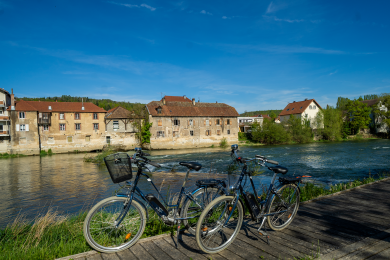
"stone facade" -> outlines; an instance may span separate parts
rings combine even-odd
[[[189,148],[217,146],[224,137],[228,143],[234,143],[238,142],[238,122],[237,120],[238,114],[234,108],[222,103],[195,103],[194,98],[192,101],[188,99],[180,100],[181,97],[165,97],[160,101],[154,101],[148,104],[147,107],[149,114],[149,122],[153,124],[150,130],[151,134],[151,149],[174,149]],[[170,98],[176,101],[169,101]]]
[[[10,144],[10,118],[7,109],[11,104],[11,95],[5,90],[1,88],[0,89],[0,153],[6,153]]]

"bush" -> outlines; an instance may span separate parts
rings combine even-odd
[[[227,139],[225,138],[223,138],[220,142],[219,146],[222,148],[226,148],[228,145]]]
[[[324,140],[337,141],[341,139],[346,137],[350,131],[347,124],[343,124],[342,117],[342,111],[332,107],[328,107],[320,111],[317,115],[315,119],[314,123],[317,129],[319,135],[321,135]]]
[[[292,141],[294,141],[298,143],[305,143],[309,142],[313,140],[313,135],[312,130],[310,126],[310,121],[306,119],[302,120],[300,117],[296,117],[292,114],[287,122],[288,126],[288,131],[290,134]]]
[[[248,138],[248,134],[247,133],[239,132],[238,135],[238,140],[241,141],[246,141],[250,138]]]
[[[260,142],[266,144],[279,144],[288,143],[290,140],[290,135],[285,129],[282,124],[277,124],[266,118],[265,118],[261,127],[259,124],[253,124],[252,129],[252,139],[255,141]]]

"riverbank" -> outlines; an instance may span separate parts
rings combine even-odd
[[[86,216],[86,210],[82,210],[79,214],[64,216],[53,210],[49,210],[44,214],[40,215],[35,219],[33,223],[28,223],[23,216],[19,216],[10,224],[4,229],[0,230],[0,259],[52,259],[80,253],[91,250],[84,238],[82,229],[84,220]],[[379,180],[388,179],[389,173],[384,173],[376,178],[370,177],[362,179],[331,185],[328,189],[323,186],[318,186],[310,182],[305,183],[301,188],[301,202],[306,201],[358,187],[362,185],[372,183]],[[152,211],[142,238],[150,237],[167,233],[173,233],[175,228],[165,226]]]

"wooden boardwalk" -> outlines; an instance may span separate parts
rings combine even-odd
[[[300,259],[308,256],[325,260],[336,259],[362,259],[379,260],[390,259],[390,178],[382,181],[356,189],[308,203],[301,204],[297,215],[289,227],[281,231],[269,231],[270,245],[266,243],[265,239],[257,233],[258,224],[246,219],[240,232],[233,244],[218,254],[209,255],[205,254],[198,249],[195,239],[186,232],[180,236],[181,240],[176,250],[174,240],[169,236],[161,236],[156,239],[144,239],[129,249],[115,254],[102,254],[94,252],[85,253],[64,258],[78,260],[82,259],[93,260],[104,260],[137,259],[141,260],[154,259],[158,260],[185,259],[203,260],[208,259],[218,260],[227,259]]]

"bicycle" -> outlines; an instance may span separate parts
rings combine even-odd
[[[196,229],[196,240],[200,249],[206,253],[218,253],[230,245],[238,234],[242,224],[244,215],[244,206],[248,209],[252,219],[258,223],[260,222],[259,233],[267,237],[267,243],[269,243],[269,237],[266,232],[261,230],[264,225],[266,219],[271,229],[276,230],[281,230],[287,227],[291,223],[297,212],[299,206],[300,194],[299,185],[303,177],[311,177],[309,176],[285,177],[279,177],[279,185],[275,186],[275,182],[277,174],[286,174],[288,169],[279,165],[277,161],[270,160],[263,156],[256,155],[254,159],[248,159],[242,158],[237,155],[238,145],[232,145],[231,156],[235,158],[236,162],[243,165],[239,178],[235,184],[231,188],[231,194],[218,197],[207,205],[199,218]],[[265,198],[263,201],[258,195],[253,182],[251,173],[248,169],[247,162],[252,161],[261,166],[265,166],[274,173],[272,180],[265,194]],[[246,182],[248,176],[254,193],[245,192],[244,189]],[[266,166],[266,163],[277,165],[275,166]],[[242,184],[245,177],[245,182],[242,186]]]
[[[142,235],[149,217],[147,209],[143,201],[147,203],[162,220],[167,225],[173,226],[178,224],[177,231],[177,240],[178,238],[181,224],[186,227],[190,233],[195,234],[195,229],[197,220],[206,205],[217,197],[226,194],[226,183],[222,180],[209,179],[199,180],[196,184],[198,188],[191,192],[187,191],[185,187],[190,170],[198,171],[202,168],[201,164],[194,162],[180,162],[179,164],[188,168],[186,175],[177,200],[176,204],[172,205],[168,204],[151,179],[143,170],[148,164],[160,168],[159,164],[152,162],[144,156],[150,156],[142,151],[141,148],[137,148],[135,153],[132,158],[126,153],[118,153],[107,156],[104,160],[110,174],[111,178],[114,183],[126,182],[125,193],[117,193],[116,196],[110,197],[99,202],[89,211],[84,222],[83,230],[84,236],[89,245],[98,251],[108,253],[112,253],[124,250],[135,244]],[[137,186],[141,176],[144,176],[152,185],[162,199],[163,203],[151,193],[145,195]],[[132,164],[137,165],[137,173],[133,182],[129,181],[133,178],[132,169]],[[184,203],[181,203],[184,197]]]

